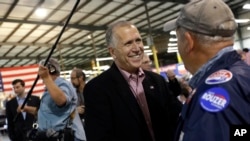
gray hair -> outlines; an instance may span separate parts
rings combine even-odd
[[[128,21],[119,21],[117,22],[116,22],[110,25],[106,31],[105,40],[106,38],[106,43],[108,47],[116,47],[117,41],[117,39],[114,33],[114,30],[118,27],[122,27],[134,25],[130,22]]]
[[[212,44],[220,42],[230,41],[234,41],[234,35],[232,36],[227,37],[217,36],[211,36],[198,33],[188,30],[182,27],[179,27],[178,30],[181,37],[181,38],[185,38],[184,37],[185,32],[188,32],[196,38],[198,43],[199,44],[205,47],[209,47]],[[224,24],[223,26],[225,26]]]
[[[49,65],[53,65],[54,69],[55,67],[56,73],[54,74],[59,75],[60,75],[60,72],[61,70],[59,62],[54,58],[49,58],[48,63],[47,61],[46,67]],[[45,59],[42,59],[39,63],[39,64],[44,65],[45,61]]]
[[[83,81],[87,80],[86,79],[86,76],[84,72],[81,70],[83,69],[75,68],[72,70],[72,72],[76,72],[76,77],[78,77],[78,78],[82,76],[83,77]]]

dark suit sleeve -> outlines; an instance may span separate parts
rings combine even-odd
[[[6,114],[8,126],[7,125],[8,129],[7,127],[8,133],[8,135],[11,140],[14,140],[16,138],[14,132],[14,125],[13,120],[15,115],[13,114],[12,110],[11,101],[8,101],[6,104]]]
[[[33,94],[30,98],[30,99],[27,103],[28,106],[36,107],[37,108],[37,112],[40,106],[40,98],[37,96],[33,96]],[[32,116],[34,116],[33,113]],[[36,118],[36,115],[35,116]]]
[[[157,91],[161,96],[160,100],[162,101],[164,109],[167,115],[165,120],[167,121],[167,124],[158,125],[160,126],[163,128],[166,128],[166,127],[162,127],[163,126],[167,126],[167,129],[167,130],[168,131],[164,132],[160,129],[159,130],[164,133],[161,133],[167,135],[169,135],[168,140],[171,141],[173,140],[177,126],[177,122],[179,118],[179,115],[181,111],[182,107],[182,105],[170,90],[168,85],[164,78],[156,74],[150,72],[146,72],[147,78],[151,83],[157,86]],[[162,120],[160,120],[160,117],[157,117],[157,121],[156,119],[155,122],[165,122]],[[152,109],[150,114],[155,113],[156,110],[159,110],[157,109]],[[161,115],[164,115],[162,112]],[[151,115],[154,116],[155,114]]]
[[[174,138],[175,132],[177,128],[179,116],[182,108],[182,104],[177,98],[175,94],[171,90],[169,86],[165,80],[161,78],[161,80],[159,80],[161,85],[165,91],[162,92],[166,94],[166,104],[169,120],[170,136],[170,140],[173,140]],[[179,83],[175,83],[174,81],[173,86],[177,89],[178,89]],[[176,90],[175,92],[177,92]]]
[[[176,98],[180,93],[181,95],[181,88],[180,84],[176,78],[172,79],[169,79],[169,85],[168,83],[169,88],[173,93]]]
[[[37,107],[37,111],[40,107],[40,98],[36,96],[32,96],[34,97],[33,103],[34,102],[33,104],[35,104],[31,106]]]
[[[111,141],[113,140],[111,136],[112,132],[112,118],[111,113],[112,113],[109,102],[108,97],[104,89],[100,85],[89,82],[90,83],[86,85],[84,89],[84,96],[86,109],[85,110],[85,129],[87,140],[92,141]]]
[[[172,135],[173,135],[172,137],[173,139],[177,128],[179,116],[181,112],[183,104],[182,106],[182,104],[177,98],[175,94],[172,94],[174,93],[170,90],[168,90],[168,107],[169,113],[170,123],[172,130]]]

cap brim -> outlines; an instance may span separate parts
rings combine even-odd
[[[165,23],[163,29],[163,31],[167,32],[172,30],[176,29],[176,23],[177,19],[172,19],[174,20],[171,20]]]

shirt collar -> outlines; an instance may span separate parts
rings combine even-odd
[[[141,68],[139,68],[137,74],[132,74],[124,70],[118,66],[117,67],[127,82],[128,80],[129,82],[129,79],[135,76],[140,77],[144,77],[145,75],[145,74]]]
[[[221,50],[211,59],[205,64],[194,74],[189,83],[189,85],[193,88],[197,87],[198,84],[200,80],[205,73],[208,72],[213,65],[214,63],[215,62],[222,57],[225,53],[230,52],[234,50],[233,47],[234,46],[230,46],[225,48],[224,48]]]
[[[25,97],[22,97],[16,96],[17,101],[18,100],[24,100],[27,96],[26,94]]]

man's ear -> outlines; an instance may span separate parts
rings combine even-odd
[[[191,34],[190,32],[185,32],[186,44],[187,44],[185,49],[187,53],[190,53],[194,48],[194,38]]]
[[[109,49],[109,51],[110,55],[114,58],[112,59],[116,59],[116,56],[114,52],[115,52],[115,49],[112,47],[107,48]]]

